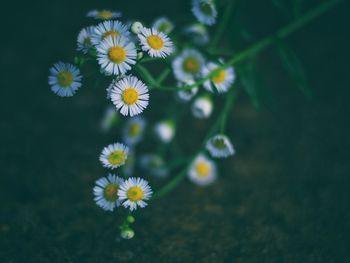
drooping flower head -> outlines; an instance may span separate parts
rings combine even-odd
[[[208,32],[206,28],[203,24],[197,23],[196,23],[185,27],[185,28],[183,32],[192,40],[192,42],[198,45],[202,45],[200,46],[206,45],[209,41],[209,36]]]
[[[202,95],[194,100],[194,101],[191,108],[192,112],[192,113],[196,118],[203,119],[210,117],[211,114],[213,109],[213,105],[212,101],[210,97],[205,95]]]
[[[103,70],[111,74],[120,75],[124,74],[131,69],[131,65],[134,65],[136,62],[136,50],[135,46],[132,42],[128,41],[128,39],[121,36],[120,37],[110,36],[103,40],[97,47],[97,54],[98,62]]]
[[[131,211],[136,210],[138,206],[142,208],[143,208],[148,205],[145,201],[149,200],[153,192],[152,192],[151,188],[146,180],[139,178],[131,177],[123,182],[119,189],[118,194],[119,198],[122,202],[122,206],[126,207],[124,208],[129,208]]]
[[[123,182],[123,179],[115,175],[111,174],[110,173],[107,177],[103,177],[99,179],[95,182],[95,187],[93,188],[94,200],[98,206],[107,211],[112,211],[117,207],[119,206],[121,202],[120,201],[118,195],[118,191],[120,186]]]
[[[152,26],[152,28],[156,29],[159,33],[160,32],[167,34],[172,33],[170,32],[174,29],[174,25],[168,18],[164,17],[158,17],[154,22]]]
[[[200,76],[201,71],[203,66],[205,62],[204,57],[197,51],[193,49],[185,49],[184,51],[175,58],[172,64],[174,74],[176,79],[183,82],[186,81],[193,80]]]
[[[104,167],[114,169],[119,167],[125,164],[126,158],[127,160],[129,148],[126,146],[120,143],[115,143],[109,145],[103,149],[101,154],[99,158]]]
[[[215,6],[212,0],[192,0],[192,11],[194,15],[198,20],[200,22],[206,25],[212,26],[211,25],[215,24],[217,15],[217,11]]]
[[[142,138],[146,124],[146,123],[145,119],[139,116],[137,116],[128,120],[126,124],[125,125],[123,132],[123,137],[124,141],[127,145],[132,146],[140,142]]]
[[[169,55],[173,52],[173,43],[165,33],[159,32],[156,29],[152,28],[151,29],[143,27],[138,35],[141,44],[142,50],[148,52],[148,54],[152,57],[159,57],[163,58]]]
[[[166,168],[164,159],[160,155],[154,154],[145,154],[141,156],[140,161],[140,165],[142,169],[144,169],[146,173],[152,176],[163,178],[167,176],[169,172],[170,171]]]
[[[146,85],[135,77],[131,76],[128,76],[114,83],[111,92],[111,99],[113,103],[122,115],[126,116],[130,115],[131,117],[135,115],[139,114],[148,106],[149,96],[148,89]]]
[[[198,91],[198,87],[194,87],[190,89],[185,89],[177,91],[175,95],[177,100],[180,102],[187,102],[191,100],[197,93]],[[178,87],[180,88],[188,85],[193,85],[195,81],[191,80],[187,80],[189,81],[182,82],[178,82],[177,88]]]
[[[221,158],[225,158],[234,154],[235,152],[233,146],[228,137],[224,135],[218,134],[208,140],[206,144],[206,149],[208,150],[212,157]]]
[[[94,27],[90,26],[90,27],[83,28],[79,33],[78,35],[77,42],[77,49],[78,51],[82,51],[85,55],[91,47],[93,47],[92,41],[91,38],[94,31]]]
[[[114,107],[111,105],[109,105],[105,110],[105,111],[101,120],[100,127],[100,128],[102,132],[106,132],[110,130],[112,127],[118,123],[120,115],[117,113],[115,107]]]
[[[64,97],[69,97],[74,95],[77,90],[81,87],[81,83],[82,77],[78,68],[73,65],[68,63],[59,62],[54,64],[50,71],[49,81],[48,81],[52,91],[59,96]]]
[[[205,77],[209,75],[214,73],[215,74],[210,77],[210,79],[204,82],[203,85],[205,89],[211,92],[215,92],[216,89],[218,93],[222,93],[227,92],[231,87],[234,82],[235,78],[235,73],[233,67],[229,67],[222,69],[218,70],[219,66],[221,65],[211,62],[209,62],[205,67],[204,65],[202,72],[202,76]]]
[[[214,182],[217,177],[217,170],[216,165],[212,160],[208,159],[205,155],[201,154],[195,158],[189,169],[188,176],[191,181],[196,184],[201,186],[205,186],[210,184]]]
[[[110,10],[105,9],[101,10],[92,10],[87,13],[87,17],[90,17],[99,20],[108,20],[118,18],[122,16],[121,12],[112,11]]]
[[[91,37],[91,40],[94,45],[98,45],[104,40],[109,37],[120,37],[122,36],[127,39],[130,34],[126,25],[122,24],[120,21],[116,20],[109,20],[107,21],[102,22],[95,27],[94,26],[94,31]]]
[[[175,124],[173,120],[165,120],[157,123],[156,124],[154,128],[155,133],[158,139],[159,139],[163,142],[166,143],[170,142],[173,138],[175,134]]]

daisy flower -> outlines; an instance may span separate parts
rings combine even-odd
[[[215,72],[217,70],[220,65],[210,62],[210,63],[203,67],[202,72],[203,77],[205,77],[214,72],[214,75],[211,76],[210,79],[204,82],[203,85],[205,89],[211,92],[215,92],[216,89],[219,93],[223,93],[228,91],[232,85],[235,79],[235,73],[233,67],[228,67],[224,69],[222,69],[217,72]]]
[[[191,109],[192,112],[195,117],[201,119],[208,118],[211,114],[213,109],[213,105],[211,100],[210,97],[206,96],[200,96],[202,97],[198,97],[193,103]]]
[[[130,26],[131,32],[137,35],[137,34],[141,33],[142,27],[143,29],[143,24],[141,22],[137,21],[133,22]]]
[[[188,36],[189,36],[192,41],[193,42],[198,45],[206,45],[209,41],[209,35],[207,30],[205,26],[201,24],[197,23],[195,24],[193,24],[186,27],[185,28],[183,32]]]
[[[191,89],[186,89],[180,90],[175,93],[176,99],[180,102],[187,102],[191,100],[197,93],[198,91],[198,87],[195,87]],[[179,82],[177,86],[178,87],[182,87],[188,85],[193,85],[194,83],[194,81],[192,80],[188,80],[183,83]]]
[[[103,149],[101,154],[100,155],[99,159],[103,165],[104,167],[114,169],[124,165],[128,155],[129,148],[126,146],[120,143],[115,143],[109,145]]]
[[[118,190],[120,186],[123,182],[123,179],[115,175],[109,173],[108,177],[103,177],[99,179],[95,182],[95,187],[93,188],[94,200],[98,206],[107,211],[113,211],[116,207],[120,206],[121,201],[119,199],[118,194]]]
[[[117,12],[104,9],[105,10],[92,10],[87,13],[87,17],[90,17],[95,19],[106,20],[118,18],[122,16],[121,12]]]
[[[111,92],[111,99],[113,103],[122,115],[126,116],[130,115],[131,117],[135,115],[140,114],[148,105],[149,98],[148,87],[142,82],[133,76],[129,76],[120,80],[113,85]]]
[[[92,44],[91,37],[94,31],[94,27],[90,26],[91,27],[84,28],[79,32],[77,40],[77,50],[80,51],[81,51],[85,54],[87,53],[89,49],[93,46]]]
[[[164,58],[169,55],[173,52],[173,44],[172,42],[167,35],[153,28],[151,29],[143,27],[138,35],[139,40],[141,44],[142,50],[148,52],[148,54],[152,57],[159,57]]]
[[[158,30],[158,32],[162,32],[166,34],[168,34],[174,29],[174,25],[168,18],[164,17],[160,17],[155,20],[152,26],[154,29]]]
[[[217,11],[215,6],[212,0],[192,0],[192,11],[194,15],[198,20],[200,22],[206,25],[211,25],[215,24],[217,15]]]
[[[186,81],[195,79],[195,78],[200,76],[201,71],[205,61],[203,56],[197,51],[193,49],[184,49],[181,54],[175,58],[172,64],[174,74],[176,79],[180,81]]]
[[[50,71],[49,81],[48,82],[51,87],[52,91],[59,96],[64,97],[69,97],[74,95],[77,90],[81,87],[81,83],[82,77],[78,68],[73,65],[68,63],[59,62],[54,64]]]
[[[168,170],[166,169],[164,160],[160,155],[154,154],[145,154],[141,156],[140,161],[140,166],[150,174],[150,175],[162,178],[167,176],[168,174]]]
[[[137,206],[143,208],[148,205],[145,201],[149,200],[153,192],[152,192],[151,188],[146,180],[139,178],[131,177],[123,182],[120,186],[118,192],[118,196],[122,203],[123,207],[128,208],[132,211],[137,209]]]
[[[225,158],[234,154],[236,152],[235,151],[232,144],[227,136],[219,134],[213,137],[207,141],[206,145],[206,149],[208,150],[212,157],[221,158]]]
[[[117,37],[111,36],[102,41],[97,47],[97,56],[98,62],[101,66],[102,69],[111,74],[117,75],[121,74],[125,74],[127,71],[131,69],[131,65],[136,64],[136,49],[134,44],[123,37]]]
[[[170,142],[173,138],[175,134],[175,125],[173,121],[171,120],[165,120],[167,121],[162,121],[157,123],[155,126],[154,130],[156,135],[162,142],[166,143]]]
[[[126,25],[122,24],[120,21],[116,20],[110,20],[101,23],[97,25],[94,29],[94,31],[91,37],[91,40],[94,45],[98,45],[99,44],[105,39],[110,36],[115,37],[122,36],[127,38],[130,34]]]
[[[124,128],[123,133],[124,142],[128,145],[132,146],[136,144],[141,141],[145,127],[146,123],[144,119],[144,118],[137,116],[128,120]]]
[[[212,160],[208,159],[205,155],[201,154],[196,157],[196,158],[191,165],[188,172],[188,176],[191,181],[196,184],[200,186],[205,186],[210,184],[214,182],[217,177],[217,170],[216,165]]]

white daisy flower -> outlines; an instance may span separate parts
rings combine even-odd
[[[137,209],[137,206],[143,208],[148,205],[145,201],[149,200],[153,192],[152,192],[151,188],[146,180],[139,178],[131,177],[123,182],[119,188],[118,193],[119,198],[122,202],[122,206],[126,208],[128,208],[132,211]]]
[[[200,97],[199,97],[194,101],[192,105],[191,110],[194,116],[195,117],[201,119],[207,118],[210,117],[211,114],[213,109],[213,104],[209,96],[202,96]]]
[[[233,67],[227,67],[227,68],[220,70],[214,74],[211,78],[203,83],[204,88],[209,91],[214,93],[217,89],[217,92],[222,93],[227,92],[231,87],[235,79],[235,73]],[[202,76],[205,77],[207,76],[216,70],[221,65],[219,65],[215,63],[211,62],[202,68]]]
[[[101,66],[102,69],[111,74],[118,75],[124,74],[131,69],[131,65],[136,64],[136,49],[134,44],[123,37],[108,37],[100,43],[97,47],[97,56],[98,62]]]
[[[118,194],[118,190],[120,186],[123,182],[123,179],[115,175],[109,173],[108,177],[103,177],[99,179],[95,182],[95,187],[93,188],[94,200],[98,206],[107,211],[113,211],[116,207],[120,206],[121,202],[119,199]]]
[[[164,160],[160,155],[154,154],[145,154],[140,157],[140,166],[150,174],[150,175],[158,177],[163,178],[167,176],[169,171],[166,169]]]
[[[195,79],[197,77],[199,77],[203,66],[205,62],[204,57],[197,51],[193,49],[184,49],[181,54],[176,57],[173,61],[172,65],[174,74],[176,79],[183,82]]]
[[[138,21],[136,21],[132,23],[130,27],[132,33],[137,34],[141,33],[142,28],[144,27],[142,23]]]
[[[81,83],[82,77],[78,68],[73,65],[69,63],[57,62],[59,63],[54,64],[50,70],[50,74],[48,82],[51,87],[52,91],[59,96],[64,97],[69,97],[74,95],[77,90],[81,87]]]
[[[198,87],[195,87],[191,89],[185,89],[177,91],[175,94],[176,99],[180,102],[187,102],[191,100],[197,93],[198,91]],[[182,87],[188,85],[193,85],[194,83],[194,81],[192,80],[188,80],[183,83],[179,82],[177,86],[178,87]]]
[[[125,164],[125,162],[128,156],[129,148],[126,146],[120,143],[115,143],[109,145],[103,149],[101,154],[100,155],[99,159],[103,165],[104,167],[114,169],[119,167]]]
[[[151,29],[143,27],[138,35],[141,44],[142,50],[148,52],[148,54],[152,57],[159,57],[164,58],[169,55],[173,52],[173,44],[172,42],[167,35],[161,32],[159,32],[155,29],[153,28]]]
[[[201,154],[200,155],[196,157],[196,158],[191,165],[188,172],[188,176],[191,181],[196,184],[200,186],[205,186],[210,184],[214,182],[217,177],[217,170],[216,165],[212,160],[208,159],[205,155]]]
[[[209,26],[215,24],[217,15],[217,11],[215,6],[212,0],[192,0],[192,11],[194,15],[198,20],[200,22]]]
[[[196,23],[186,27],[185,28],[183,32],[190,37],[190,38],[195,44],[200,45],[206,45],[209,41],[209,35],[207,30],[205,26],[201,24],[197,23]]]
[[[174,29],[174,25],[168,18],[164,17],[160,17],[155,20],[152,26],[152,28],[155,28],[158,32],[162,32],[166,34],[168,34]]]
[[[100,128],[102,132],[106,132],[110,130],[113,126],[117,124],[119,120],[119,117],[114,106],[110,106],[106,108],[106,109],[101,120],[100,127]]]
[[[121,23],[120,21],[116,20],[109,20],[98,24],[94,29],[94,31],[91,37],[91,40],[94,45],[98,45],[99,44],[108,37],[118,37],[122,36],[126,38],[131,34],[128,30],[127,26]]]
[[[132,146],[136,144],[141,141],[144,131],[146,124],[146,122],[144,118],[137,116],[128,120],[124,127],[123,134],[124,141],[127,145]]]
[[[218,134],[220,135],[216,135],[207,141],[206,145],[206,149],[208,150],[212,157],[221,158],[225,158],[229,156],[234,155],[235,151],[233,146],[228,137],[224,135]]]
[[[164,121],[158,122],[155,126],[154,130],[156,135],[162,142],[166,143],[170,142],[173,138],[175,134],[175,125],[173,121],[171,120],[166,120]]]
[[[108,20],[112,19],[119,18],[122,16],[122,13],[104,9],[105,10],[92,10],[87,13],[87,17],[90,17],[99,20]]]
[[[148,105],[149,98],[148,87],[142,82],[133,76],[129,76],[120,80],[113,85],[111,93],[111,99],[113,103],[122,115],[126,116],[130,115],[131,117],[135,115],[140,114]]]
[[[79,32],[77,40],[77,49],[78,51],[82,51],[85,55],[87,53],[89,49],[93,46],[92,44],[91,37],[94,31],[94,27],[92,26],[84,28]]]

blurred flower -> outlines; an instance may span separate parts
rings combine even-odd
[[[168,34],[174,29],[174,25],[168,18],[164,17],[160,17],[155,20],[152,26],[153,29],[154,27],[157,31],[162,32],[166,34]]]
[[[158,32],[156,29],[142,28],[139,34],[138,35],[142,48],[142,50],[148,52],[148,54],[152,57],[159,57],[164,58],[173,52],[173,44],[172,42],[167,35],[161,32]]]
[[[203,95],[205,96],[198,97],[193,103],[191,108],[193,115],[197,118],[201,119],[208,118],[211,114],[213,109],[213,105],[211,100],[210,97]]]
[[[92,44],[91,37],[93,33],[94,29],[95,28],[91,26],[89,27],[84,28],[79,32],[77,40],[77,49],[78,51],[82,51],[85,55],[87,53],[89,49],[93,46]]]
[[[121,166],[124,165],[128,155],[129,148],[126,146],[120,143],[113,143],[115,144],[111,144],[104,148],[99,158],[104,167],[113,169]]]
[[[175,134],[175,125],[173,121],[171,120],[166,120],[164,121],[158,122],[155,126],[154,130],[157,136],[161,141],[166,143],[170,142],[173,138]]]
[[[128,227],[129,228],[122,229],[121,232],[121,237],[124,239],[132,239],[134,236],[135,234],[133,229],[132,231],[132,229]]]
[[[191,181],[196,184],[201,186],[205,186],[210,184],[214,182],[217,176],[217,170],[216,165],[212,160],[208,159],[205,155],[201,154],[196,157],[196,158],[191,165],[189,169],[188,176]]]
[[[122,168],[123,172],[125,176],[131,176],[133,174],[135,166],[135,151],[132,150],[134,149],[130,149],[128,153],[128,157],[125,163]]]
[[[108,37],[115,37],[122,36],[126,38],[130,35],[127,26],[116,20],[115,21],[109,20],[111,21],[106,21],[98,24],[94,29],[94,31],[92,35],[91,40],[94,45],[99,45],[102,41]]]
[[[138,34],[140,33],[143,27],[143,24],[141,22],[137,21],[132,23],[130,29],[131,27],[131,32],[137,35]]]
[[[234,154],[236,152],[235,151],[232,144],[227,136],[223,135],[216,135],[207,141],[206,145],[206,149],[208,150],[212,157],[221,158],[225,158]]]
[[[217,15],[217,11],[215,6],[212,0],[192,0],[192,11],[194,15],[198,20],[200,22],[207,25],[211,25],[215,24]]]
[[[214,74],[211,78],[203,83],[204,88],[210,92],[214,92],[216,88],[219,93],[223,93],[228,91],[231,87],[235,79],[235,73],[233,67],[228,67],[215,72]],[[203,77],[205,77],[217,70],[220,65],[211,62],[204,66],[202,72]]]
[[[181,102],[187,102],[191,100],[197,93],[198,91],[198,87],[194,87],[191,89],[185,89],[177,91],[175,95],[177,100]],[[194,81],[193,80],[189,80],[182,83],[180,81],[177,86],[178,87],[182,87],[188,85],[193,85],[194,83]]]
[[[146,180],[139,178],[131,177],[123,182],[120,187],[118,191],[118,195],[120,200],[122,201],[122,205],[126,208],[128,208],[129,207],[131,211],[136,210],[138,206],[142,208],[143,208],[148,205],[145,201],[149,200],[152,194],[152,192],[151,188]]]
[[[204,45],[208,43],[209,41],[209,35],[207,30],[205,26],[201,24],[197,23],[196,23],[186,27],[185,28],[183,32],[190,37],[190,38],[195,44],[200,45]]]
[[[150,174],[150,175],[158,177],[166,177],[168,174],[168,170],[165,166],[165,164],[164,160],[160,155],[154,154],[145,154],[140,157],[140,166]]]
[[[106,10],[92,10],[87,13],[87,17],[90,17],[96,19],[106,20],[118,18],[122,16],[121,12],[117,12],[108,10],[104,9]]]
[[[69,97],[74,95],[77,90],[81,87],[81,81],[82,77],[78,68],[73,65],[68,63],[59,62],[54,64],[50,71],[49,81],[48,81],[52,91],[59,96],[64,97]]]
[[[119,117],[116,111],[115,107],[110,106],[108,107],[107,107],[103,115],[100,126],[102,132],[106,132],[111,129],[111,127],[118,123]]]
[[[98,50],[97,56],[98,62],[104,70],[110,73],[115,75],[124,74],[131,69],[131,65],[136,64],[136,50],[135,45],[131,42],[129,42],[127,38],[110,36],[102,41],[97,47],[97,52]]]
[[[146,123],[145,119],[142,117],[137,116],[132,118],[127,121],[124,127],[123,134],[124,141],[127,145],[132,146],[138,143],[142,138]]]
[[[148,102],[149,98],[148,89],[146,85],[135,77],[129,76],[120,80],[113,85],[111,93],[111,100],[122,115],[126,116],[130,115],[131,117],[135,115],[139,114],[148,106]]]
[[[121,206],[120,205],[121,201],[119,200],[118,195],[118,190],[120,186],[123,182],[123,179],[115,175],[109,173],[108,177],[103,177],[99,179],[94,183],[97,185],[93,188],[94,200],[98,206],[99,206],[105,210],[109,211],[113,211],[115,207]]]
[[[180,81],[187,81],[192,80],[199,76],[203,65],[205,61],[203,56],[197,51],[193,49],[186,49],[174,59],[172,65],[174,74],[176,79]]]

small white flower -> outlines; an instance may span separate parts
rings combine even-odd
[[[78,68],[73,65],[68,63],[59,62],[54,64],[50,71],[49,81],[48,82],[51,86],[51,90],[59,96],[64,97],[69,97],[74,95],[77,90],[81,87],[81,83],[82,77]]]
[[[94,26],[94,31],[91,37],[91,40],[94,45],[98,45],[104,40],[109,37],[119,37],[124,36],[122,37],[128,38],[130,34],[126,25],[122,24],[120,21],[116,20],[108,20],[110,21],[105,21],[101,23],[99,23],[95,28]]]
[[[191,181],[200,186],[205,186],[210,184],[214,182],[217,177],[217,170],[216,165],[212,160],[208,159],[205,155],[201,154],[196,157],[196,158],[191,165],[188,172],[188,176]]]
[[[213,137],[207,141],[206,145],[206,149],[208,150],[212,157],[221,158],[225,158],[234,154],[235,152],[234,148],[228,137],[220,134]]]
[[[201,119],[208,118],[211,114],[213,109],[213,105],[211,100],[209,97],[205,96],[200,96],[202,97],[198,97],[193,103],[191,108],[193,115],[197,118]]]
[[[168,18],[164,17],[160,17],[155,20],[152,26],[152,28],[154,28],[159,31],[157,32],[162,32],[166,34],[168,34],[174,29],[174,25]]]
[[[169,55],[173,52],[173,44],[172,42],[167,35],[161,32],[159,32],[155,29],[153,28],[151,29],[143,27],[138,35],[142,48],[142,50],[148,52],[148,54],[152,57],[159,57],[163,58]]]
[[[118,190],[120,186],[123,182],[123,179],[115,175],[109,173],[108,177],[103,177],[99,179],[95,182],[95,187],[93,188],[94,200],[98,206],[107,211],[113,211],[116,207],[120,206],[121,202],[119,199],[118,194]]]
[[[131,239],[133,238],[135,234],[134,230],[133,230],[130,228],[125,228],[127,229],[123,229],[121,232],[121,237],[124,239]]]
[[[118,194],[119,198],[122,202],[122,204],[125,208],[129,208],[131,211],[136,210],[138,206],[142,208],[143,208],[148,205],[145,201],[149,200],[153,192],[152,192],[151,188],[146,180],[139,178],[131,177],[123,182],[119,189]]]
[[[195,78],[199,77],[203,66],[205,62],[204,57],[197,51],[193,49],[184,49],[181,54],[176,57],[173,61],[172,65],[174,74],[176,79],[183,82],[195,79]]]
[[[120,80],[113,85],[111,92],[111,99],[113,103],[122,115],[126,116],[130,115],[131,117],[135,115],[139,114],[148,106],[149,96],[148,89],[146,85],[135,77],[129,76]]]
[[[84,28],[79,32],[77,40],[77,49],[78,51],[82,51],[85,55],[87,53],[89,49],[93,46],[92,44],[91,37],[94,31],[94,27],[90,26],[91,27]]]
[[[141,22],[137,21],[132,23],[130,29],[131,27],[131,32],[137,35],[138,34],[140,33],[143,27],[143,24]]]
[[[165,166],[165,164],[164,160],[160,155],[154,154],[145,154],[140,157],[140,166],[149,174],[158,177],[163,178],[167,176],[169,171],[168,170]]]
[[[97,46],[97,56],[98,62],[101,66],[102,69],[111,74],[120,75],[124,74],[131,69],[131,65],[136,64],[136,49],[134,44],[123,37],[113,37],[109,36]]]
[[[187,102],[191,100],[197,93],[198,91],[198,87],[194,87],[191,89],[185,89],[177,91],[175,95],[177,100],[180,102]],[[194,83],[194,81],[192,80],[188,80],[183,83],[179,82],[177,86],[178,87],[182,87],[188,85],[193,85]]]
[[[209,26],[215,24],[217,15],[217,11],[215,6],[212,0],[192,0],[192,11],[194,15],[198,20],[200,22]]]
[[[118,18],[122,16],[121,12],[117,12],[104,9],[105,10],[92,10],[87,13],[87,17],[90,17],[95,19],[106,20]]]
[[[209,91],[214,93],[217,89],[217,92],[222,93],[227,92],[231,87],[235,79],[235,73],[233,67],[227,67],[227,68],[220,70],[217,73],[216,71],[212,77],[208,80],[203,83],[204,88]],[[202,72],[202,76],[205,77],[212,73],[220,67],[220,65],[211,62],[204,66]]]
[[[127,145],[132,146],[140,142],[142,138],[146,124],[146,122],[144,118],[139,116],[137,116],[128,120],[125,125],[123,132],[123,135],[124,141]]]
[[[170,120],[165,120],[167,121],[162,121],[157,123],[155,126],[154,130],[156,135],[162,142],[166,143],[170,142],[173,138],[175,134],[175,127],[174,122]]]
[[[103,149],[101,154],[99,158],[104,167],[114,169],[119,167],[125,164],[125,162],[128,156],[129,148],[126,146],[120,143],[115,143],[109,145]]]
[[[102,132],[106,132],[110,130],[118,121],[118,117],[119,117],[114,106],[110,106],[108,107],[107,107],[103,115],[100,126]]]
[[[187,36],[188,35],[193,42],[198,45],[206,45],[209,41],[209,35],[207,30],[205,26],[201,24],[197,23],[196,23],[189,26],[185,27],[184,32]]]

